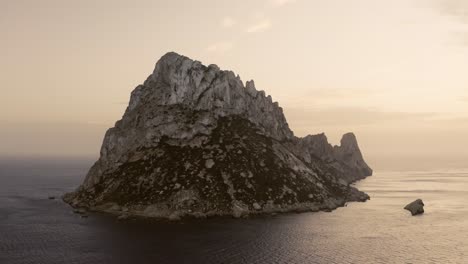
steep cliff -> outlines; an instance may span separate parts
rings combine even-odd
[[[368,199],[367,195],[348,185],[373,173],[365,162],[353,134],[344,135],[340,146],[330,146],[324,134],[299,138],[294,136],[287,123],[281,107],[262,91],[257,91],[253,81],[243,84],[240,78],[230,71],[222,71],[215,65],[204,66],[199,62],[174,53],[168,53],[157,62],[154,72],[132,92],[129,104],[123,117],[106,133],[98,161],[91,168],[83,184],[74,192],[64,196],[64,200],[75,207],[83,207],[94,210],[154,217],[175,218],[186,216],[234,215],[239,216],[254,213],[270,212],[330,210],[342,205],[347,201],[362,201]]]

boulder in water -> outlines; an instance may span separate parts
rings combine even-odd
[[[405,206],[404,209],[410,211],[413,216],[417,215],[425,213],[424,212],[424,204],[422,200],[420,199],[418,199],[413,202]]]

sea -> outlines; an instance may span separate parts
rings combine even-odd
[[[371,200],[364,203],[352,203],[331,212],[306,213],[256,217],[244,219],[219,218],[200,220],[186,220],[179,222],[136,220],[120,222],[107,214],[91,213],[87,219],[73,213],[72,208],[60,200],[61,195],[75,189],[83,180],[93,161],[85,159],[25,159],[5,159],[0,161],[0,264],[42,264],[65,263],[70,264],[137,263],[468,263],[468,169],[415,171],[376,170],[372,176],[355,184],[359,189],[369,193]],[[424,199],[426,213],[419,216],[412,216],[402,207],[418,198]],[[58,199],[48,199],[53,195]]]

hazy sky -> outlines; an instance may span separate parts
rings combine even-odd
[[[341,134],[352,130],[356,133],[363,152],[372,165],[383,167],[385,162],[422,161],[449,164],[468,160],[468,0],[236,0],[161,1],[31,0],[0,0],[0,156],[40,155],[45,156],[97,156],[105,130],[121,117],[128,101],[130,92],[152,72],[155,62],[166,52],[175,51],[207,64],[214,63],[239,74],[244,81],[254,79],[258,88],[267,91],[284,109],[292,130],[299,136],[326,132],[332,143],[338,143]]]

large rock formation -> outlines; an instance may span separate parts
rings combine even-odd
[[[256,89],[253,80],[244,86],[240,78],[230,71],[222,71],[215,65],[204,66],[199,62],[174,53],[168,53],[157,62],[154,72],[132,92],[129,104],[123,117],[106,133],[98,161],[91,168],[83,184],[75,192],[64,195],[64,200],[73,206],[107,212],[177,219],[182,216],[239,215],[268,212],[331,210],[347,202],[368,200],[368,196],[348,184],[372,174],[372,170],[365,164],[353,133],[344,135],[340,146],[330,146],[324,134],[299,138],[294,136],[287,123],[281,107],[262,91]]]

